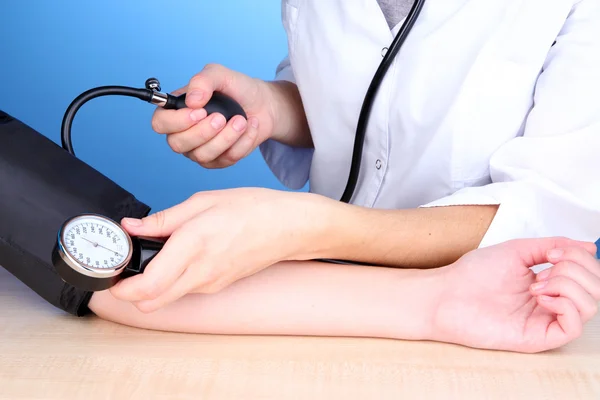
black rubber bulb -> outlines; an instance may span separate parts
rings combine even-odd
[[[146,267],[164,246],[164,242],[161,240],[149,238],[132,237],[133,251],[132,259],[118,279],[123,279],[143,273]],[[210,100],[204,107],[208,115],[219,113],[223,115],[227,121],[237,115],[247,118],[247,116],[243,109],[236,101],[220,92],[214,92]],[[179,96],[167,95],[167,102],[163,108],[168,109],[182,109],[187,108],[186,101],[186,93]],[[116,284],[116,280],[110,283],[110,285]]]
[[[209,116],[214,113],[219,113],[223,115],[227,121],[237,115],[247,118],[246,114],[242,107],[236,101],[220,92],[214,92],[211,98],[204,108]],[[187,107],[186,102],[186,95],[185,93],[179,96],[175,96],[169,95],[167,103],[164,107],[166,109],[182,109]]]
[[[120,275],[117,279],[123,279],[143,273],[145,269],[163,247],[164,243],[162,240],[149,238],[132,237],[133,251],[132,259],[129,264]],[[223,115],[227,121],[237,115],[247,118],[247,116],[243,109],[236,101],[220,92],[214,92],[210,100],[204,107],[208,115],[219,113]],[[167,95],[167,102],[163,108],[168,109],[180,109],[187,108],[186,101],[186,93],[179,96]],[[108,284],[113,285],[117,282],[115,280]]]

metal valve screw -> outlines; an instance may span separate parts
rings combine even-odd
[[[146,80],[145,87],[150,90],[157,91],[161,91],[160,83],[158,79],[154,78],[148,78],[150,79]]]

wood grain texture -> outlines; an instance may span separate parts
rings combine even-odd
[[[95,318],[75,319],[49,306],[0,267],[0,399],[249,399],[345,399],[523,399],[600,400],[600,318],[588,324],[583,337],[563,349],[542,354],[531,355],[475,350],[446,344],[367,339],[190,335],[149,331],[126,327]]]

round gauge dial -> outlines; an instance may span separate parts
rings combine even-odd
[[[73,262],[86,269],[104,271],[118,269],[128,263],[131,257],[132,246],[131,239],[121,226],[107,218],[95,215],[81,215],[65,223],[61,233],[62,250],[68,254]]]

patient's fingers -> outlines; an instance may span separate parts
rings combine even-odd
[[[535,279],[539,282],[545,281],[561,276],[569,278],[578,284],[592,296],[596,301],[600,301],[600,278],[588,269],[572,261],[561,261],[554,266],[539,273]]]
[[[570,299],[569,300],[574,304],[581,316],[581,320],[585,323],[595,316],[598,310],[597,300],[592,297],[583,287],[573,280],[564,276],[556,276],[545,281],[537,282],[531,286],[532,295],[537,296],[543,295],[548,296],[557,296]]]
[[[556,320],[550,323],[545,331],[546,335],[545,340],[547,348],[556,348],[561,347],[581,336],[583,329],[583,323],[580,314],[572,301],[567,298],[546,296],[537,296],[538,304],[552,313],[556,315]]]

